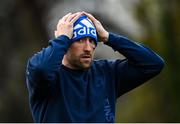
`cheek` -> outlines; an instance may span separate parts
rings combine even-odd
[[[71,58],[72,57],[75,58],[73,57],[78,57],[82,54],[82,50],[80,48],[76,47],[71,47],[68,52]]]

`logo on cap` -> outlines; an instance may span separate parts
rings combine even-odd
[[[83,16],[79,18],[75,23],[73,30],[73,38],[71,39],[76,40],[86,37],[90,37],[94,38],[97,43],[97,38],[96,29],[91,21],[92,20],[90,20],[85,16]]]

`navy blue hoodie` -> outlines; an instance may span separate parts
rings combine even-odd
[[[63,35],[57,38],[50,41],[49,46],[43,49],[39,52],[29,59],[26,72],[27,78],[27,85],[29,93],[30,107],[33,116],[34,122],[114,122],[115,118],[115,109],[116,99],[125,93],[131,90],[145,82],[156,75],[163,69],[164,63],[161,57],[151,50],[143,45],[138,44],[129,40],[129,39],[122,36],[116,34],[110,33],[108,42],[106,44],[125,56],[127,58],[122,60],[118,59],[113,61],[107,60],[94,60],[91,67],[86,70],[73,70],[62,65],[62,60],[64,55],[67,51],[72,42],[67,36]]]

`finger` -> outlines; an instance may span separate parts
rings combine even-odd
[[[58,21],[57,28],[58,30],[58,28],[61,23],[62,22],[66,21],[67,17],[73,13],[69,13],[64,16]]]
[[[64,16],[63,16],[61,20],[64,21],[68,20],[66,19],[73,13],[69,13],[67,14]]]
[[[73,17],[75,18],[72,18],[71,22],[74,24],[82,15],[81,11],[80,13],[78,13]]]
[[[56,38],[57,36],[57,31],[54,31],[54,34]]]
[[[75,18],[75,20],[78,20],[76,19],[77,17],[80,17],[80,15],[82,14],[82,12],[77,12],[71,15],[73,15],[68,17],[68,19],[67,19],[68,21],[73,23],[74,22],[74,18]],[[76,17],[76,18],[75,18]]]
[[[66,21],[70,22],[77,14],[78,13],[74,13],[74,14],[69,15],[66,20]]]
[[[98,20],[92,15],[86,12],[83,12],[83,14],[85,14],[88,18],[94,22]]]

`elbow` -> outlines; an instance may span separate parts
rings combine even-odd
[[[149,60],[149,64],[146,65],[146,74],[150,76],[150,77],[153,76],[157,75],[161,72],[165,65],[165,63],[163,59],[159,56],[154,57],[153,59]]]
[[[145,66],[147,67],[145,72],[144,75],[145,73],[147,77],[151,78],[157,75],[161,72],[165,65],[165,63],[163,59],[159,58],[160,59],[153,60],[153,63],[151,60],[151,64],[149,66]]]
[[[165,65],[165,62],[160,56],[155,62],[154,66],[155,64],[154,68],[155,66],[155,71],[157,74],[161,72]]]
[[[42,60],[39,56],[35,55],[29,59],[27,65],[27,69],[33,71],[35,71],[40,72],[38,71],[42,70],[42,66],[41,62],[42,64],[41,60]]]

